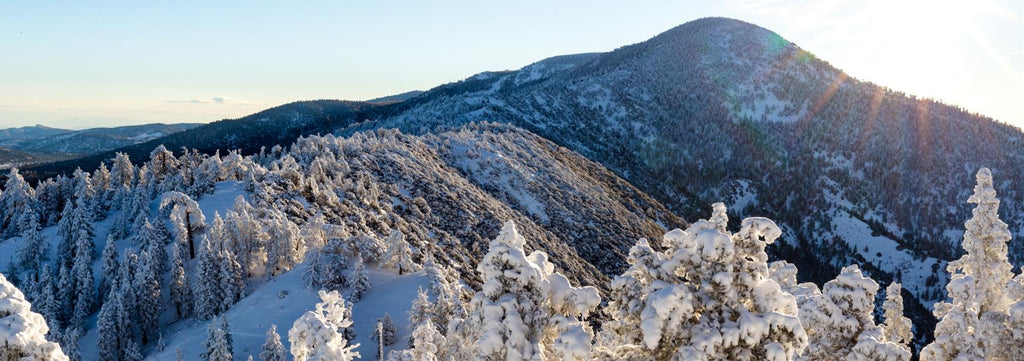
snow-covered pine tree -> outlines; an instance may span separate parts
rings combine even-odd
[[[74,197],[76,204],[76,209],[83,211],[85,219],[91,222],[96,216],[95,204],[94,199],[96,195],[95,189],[92,182],[90,173],[82,171],[79,167],[75,169],[72,179],[74,184]]]
[[[219,263],[219,259],[215,253],[210,247],[210,242],[207,241],[202,244],[199,256],[196,275],[192,280],[192,287],[194,298],[194,309],[197,316],[203,319],[208,319],[218,314],[223,310],[222,306],[222,302],[226,297],[223,287],[221,267]],[[215,218],[215,221],[220,218]]]
[[[57,288],[57,302],[59,306],[57,312],[59,323],[66,326],[74,314],[76,291],[75,285],[76,283],[71,273],[71,269],[62,265],[58,271]]]
[[[111,184],[119,187],[124,186],[130,187],[133,185],[133,181],[135,177],[135,167],[131,162],[127,154],[121,152],[117,152],[111,166]]]
[[[385,315],[377,320],[382,326],[382,335],[375,330],[372,339],[378,342],[382,339],[385,346],[389,346],[393,344],[397,341],[397,328],[389,314],[385,313]]]
[[[49,330],[46,322],[40,314],[31,311],[31,304],[25,300],[24,294],[8,281],[4,275],[0,274],[0,331],[0,359],[7,360],[18,360],[63,361],[70,360],[62,351],[58,344],[48,341],[45,336]]]
[[[106,301],[101,308],[97,320],[97,345],[100,359],[105,360],[116,360],[120,357],[121,353],[120,345],[122,336],[118,325],[118,310],[123,307],[120,306],[121,298],[116,294],[117,290],[115,289],[110,291],[107,296]]]
[[[598,344],[603,349],[598,351],[614,358],[624,358],[628,355],[631,348],[635,348],[643,342],[641,329],[637,327],[641,322],[641,314],[645,306],[643,300],[645,291],[655,280],[659,272],[658,267],[665,260],[665,255],[654,250],[646,239],[640,239],[630,250],[627,259],[630,266],[624,274],[615,277],[611,284],[610,298],[604,311],[612,318],[603,323],[601,332],[598,339]]]
[[[351,320],[345,317],[346,304],[337,291],[326,292],[322,290],[318,293],[322,301],[316,305],[314,311],[308,311],[297,319],[288,333],[291,346],[291,352],[295,361],[322,360],[349,361],[359,356],[360,354],[352,350],[360,345],[348,345],[340,330],[351,326]]]
[[[1011,350],[1024,350],[1024,273],[1017,275],[1008,285],[1007,289],[1010,300],[1011,301],[1009,315],[1007,322],[1010,332],[1006,347]]]
[[[357,335],[355,331],[354,325],[350,324],[350,325],[346,327],[342,327],[340,332],[347,343],[352,343],[356,339]],[[353,305],[352,302],[345,301],[345,308],[343,317],[346,319],[352,320],[352,309]]]
[[[401,232],[397,230],[393,230],[385,240],[385,267],[396,269],[400,275],[405,273],[417,271],[420,267],[414,263],[412,259],[412,251],[409,242],[405,240],[405,235]]]
[[[28,272],[35,281],[38,281],[42,267],[47,258],[48,246],[41,236],[37,213],[30,209],[20,216],[19,223],[22,230],[22,236],[24,240],[24,244],[18,253],[18,265],[21,270]]]
[[[287,361],[287,353],[281,341],[280,335],[278,333],[276,324],[272,324],[266,333],[266,339],[264,343],[261,347],[262,352],[260,354],[261,361]]]
[[[264,230],[264,226],[256,216],[256,210],[241,195],[235,198],[233,209],[227,212],[224,218],[225,231],[224,244],[226,250],[235,255],[243,269],[246,276],[253,277],[258,277],[265,274],[267,258],[266,244],[270,237]]]
[[[417,292],[417,298],[413,302],[408,314],[410,324],[414,327],[429,320],[432,320],[433,316],[433,305],[430,301],[427,291],[420,287]]]
[[[912,327],[912,323],[910,319],[904,316],[904,311],[903,298],[901,294],[902,288],[901,284],[893,281],[886,289],[886,296],[883,305],[884,315],[883,331],[887,340],[899,345],[907,351],[910,352],[909,343],[913,340]]]
[[[133,329],[138,323],[138,312],[137,293],[135,288],[136,278],[134,270],[138,268],[139,261],[139,257],[134,249],[129,248],[124,250],[120,263],[117,277],[118,281],[118,297],[121,298],[119,305],[121,308],[118,312],[118,326],[122,335],[134,334]],[[127,350],[129,345],[127,340],[134,340],[130,337],[122,337],[121,350]]]
[[[204,350],[199,357],[206,361],[231,361],[233,357],[233,348],[230,335],[230,330],[226,328],[226,323],[221,321],[222,317],[214,317],[210,322],[208,328],[208,335],[207,340],[203,342]]]
[[[416,325],[411,336],[411,342],[412,348],[400,351],[396,350],[392,351],[388,356],[388,361],[432,361],[445,360],[444,356],[441,352],[441,347],[445,342],[445,337],[438,330],[435,324],[428,319],[421,323]]]
[[[590,356],[592,333],[587,325],[578,319],[596,308],[600,302],[598,291],[592,287],[575,288],[570,285],[565,277],[554,272],[554,267],[547,259],[547,255],[538,250],[527,256],[523,250],[525,239],[520,235],[513,222],[505,223],[500,233],[490,244],[490,248],[477,268],[484,282],[480,291],[476,293],[471,302],[473,311],[467,318],[467,328],[479,330],[475,340],[463,340],[474,345],[475,357],[483,359],[539,359],[552,358],[565,360],[584,359]]]
[[[92,185],[94,189],[94,195],[92,199],[90,208],[93,210],[93,219],[100,220],[106,218],[106,212],[110,209],[111,205],[110,201],[113,195],[110,185],[110,173],[104,162],[103,161],[93,174],[92,181]]]
[[[220,167],[221,173],[221,179],[228,180],[245,181],[253,165],[251,160],[244,157],[236,150],[231,150],[227,156],[223,157],[223,161]]]
[[[69,361],[81,361],[80,345],[79,343],[84,331],[82,327],[70,327],[64,331],[61,336],[63,339],[61,343],[61,347],[65,355],[68,357]]]
[[[237,260],[233,252],[226,251],[219,251],[217,255],[221,273],[220,280],[222,283],[221,287],[224,293],[224,298],[222,301],[222,310],[226,310],[244,297],[245,281],[245,274],[242,266]]]
[[[24,231],[18,227],[18,219],[26,212],[30,211],[35,211],[38,207],[34,189],[27,183],[19,173],[17,168],[12,168],[9,174],[2,193],[0,193],[0,239],[13,236]]]
[[[61,189],[55,178],[49,178],[39,182],[36,188],[36,197],[39,208],[37,213],[41,216],[39,220],[41,227],[47,227],[55,225],[58,220],[65,198],[61,193]]]
[[[711,218],[693,223],[686,231],[675,229],[664,236],[664,252],[649,250],[642,243],[631,252],[632,266],[623,279],[619,277],[612,316],[625,318],[615,320],[618,333],[607,338],[627,341],[636,338],[635,334],[620,332],[626,326],[640,329],[641,347],[627,343],[612,347],[602,346],[597,353],[599,358],[656,359],[683,358],[732,360],[739,359],[761,359],[782,360],[791,359],[806,346],[807,336],[797,317],[797,304],[792,295],[780,289],[779,284],[769,277],[765,247],[781,235],[779,228],[770,220],[763,218],[747,218],[742,221],[740,231],[734,234],[728,233],[726,209],[722,203],[715,203]],[[644,283],[650,282],[639,292],[621,284],[630,277]],[[631,301],[622,296],[637,293],[641,299]],[[637,325],[635,311],[641,309]]]
[[[56,253],[56,258],[58,266],[71,267],[74,259],[75,237],[76,231],[74,221],[74,202],[66,202],[57,225],[56,235],[58,238],[58,243]]]
[[[128,338],[127,341],[127,345],[124,349],[122,357],[122,361],[143,361],[143,356],[139,344],[133,339]]]
[[[142,251],[139,255],[139,267],[136,272],[135,287],[137,291],[137,303],[139,319],[139,327],[141,331],[141,345],[145,345],[154,340],[158,334],[159,319],[161,312],[162,299],[161,294],[161,275],[158,271],[154,258],[146,251]]]
[[[184,245],[176,243],[173,248],[171,270],[171,277],[169,286],[170,300],[175,306],[176,316],[179,319],[190,316],[193,308],[193,297],[184,266]]]
[[[40,278],[36,285],[35,305],[48,324],[55,330],[59,329],[62,325],[59,319],[59,309],[60,305],[57,299],[57,292],[56,285],[53,274],[48,265],[44,264],[42,267]],[[51,342],[56,338],[50,338]]]
[[[104,246],[101,257],[101,278],[98,290],[98,294],[102,297],[100,302],[105,302],[107,296],[109,296],[110,290],[116,287],[116,277],[119,266],[118,260],[119,256],[117,250],[115,239],[112,235],[109,235]]]
[[[154,180],[161,181],[177,169],[178,163],[172,152],[168,150],[161,144],[156,147],[150,154],[150,161],[148,162],[149,170],[152,175]]]
[[[155,225],[151,223],[147,217],[143,226],[143,230],[140,235],[138,244],[141,250],[147,252],[152,259],[155,273],[163,275],[169,271],[168,262],[168,255],[166,249],[167,238],[159,231]]]
[[[79,231],[76,240],[76,247],[74,264],[71,273],[74,280],[73,286],[75,294],[74,299],[74,309],[70,324],[73,328],[79,328],[83,327],[85,318],[92,313],[96,297],[95,282],[92,270],[94,247],[92,237],[85,229]]]
[[[171,206],[171,220],[174,230],[179,237],[184,239],[187,244],[189,252],[189,258],[194,259],[196,255],[196,247],[195,242],[196,238],[204,232],[206,227],[205,217],[198,205],[191,197],[179,192],[167,192],[161,197],[160,210]],[[183,233],[185,237],[180,237]]]
[[[355,265],[352,270],[352,271],[348,277],[349,285],[352,289],[351,297],[351,301],[354,302],[361,300],[366,291],[371,287],[371,284],[361,256],[357,256]]]
[[[946,270],[952,275],[946,289],[951,302],[939,302],[935,304],[934,315],[940,320],[935,329],[935,341],[921,350],[921,359],[926,361],[964,359],[1012,359],[1020,356],[1018,350],[1009,349],[1011,334],[1007,322],[1011,303],[1006,290],[1014,276],[1007,255],[1008,250],[1007,243],[1012,237],[1006,224],[999,218],[998,209],[1000,202],[996,197],[991,171],[987,168],[981,168],[976,175],[977,184],[967,202],[976,204],[971,217],[967,222],[962,244],[965,254],[959,259],[949,263]]]
[[[267,261],[266,265],[267,271],[274,275],[280,274],[290,269],[302,261],[306,250],[305,244],[301,239],[301,233],[299,227],[289,220],[283,212],[272,208],[267,213],[268,218],[266,220],[268,240],[267,245]]]
[[[423,266],[425,272],[431,280],[429,292],[434,295],[433,310],[431,314],[433,321],[439,330],[447,330],[450,318],[465,318],[467,314],[463,300],[461,286],[457,281],[457,272],[439,267],[436,263],[432,255],[428,254]]]
[[[809,337],[809,346],[801,357],[805,360],[896,360],[909,361],[911,353],[900,344],[889,342],[884,335],[883,329],[874,323],[874,301],[879,286],[875,281],[863,275],[857,265],[844,267],[838,276],[824,285],[820,294],[816,294],[808,298],[801,305],[800,316]]]
[[[349,269],[348,258],[341,254],[343,244],[335,238],[324,247],[310,252],[307,262],[307,269],[304,277],[307,287],[315,289],[336,290],[341,290],[349,285]]]

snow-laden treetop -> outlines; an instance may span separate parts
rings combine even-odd
[[[25,298],[22,292],[9,282],[4,275],[0,273],[0,355],[5,360],[44,360],[49,361],[68,360],[58,344],[46,340],[45,336],[49,330],[45,320],[41,315],[30,310],[30,304]]]

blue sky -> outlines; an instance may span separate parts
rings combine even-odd
[[[260,2],[0,2],[0,128],[36,124],[74,128],[160,122],[205,122],[242,116],[276,105],[303,99],[366,99],[417,89],[426,89],[483,71],[515,69],[552,55],[609,50],[644,40],[687,21],[708,16],[726,16],[758,24],[776,32],[855,77],[918,95],[933,98],[1024,127],[1024,2],[1011,0],[955,1],[948,0],[784,1],[526,1],[505,3],[470,1]]]

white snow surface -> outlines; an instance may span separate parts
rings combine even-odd
[[[258,360],[267,329],[273,324],[277,325],[281,340],[287,350],[290,346],[287,334],[294,321],[320,301],[317,291],[306,288],[302,278],[307,267],[304,263],[290,271],[270,279],[255,289],[226,313],[233,338],[234,360],[244,360],[250,355]],[[378,317],[382,317],[385,312],[391,315],[398,329],[398,343],[385,348],[385,354],[391,350],[408,348],[407,341],[411,333],[407,315],[419,287],[428,287],[429,278],[422,272],[399,276],[387,271],[369,270],[369,276],[373,285],[360,301],[353,305],[353,325],[357,336],[354,343],[361,345],[354,350],[360,352],[362,359],[376,359],[376,344],[371,338]],[[166,327],[164,336],[165,348],[161,353],[151,347],[143,351],[149,355],[147,359],[172,361],[176,359],[175,348],[181,348],[186,359],[196,359],[203,350],[202,343],[206,340],[208,321],[188,319]]]

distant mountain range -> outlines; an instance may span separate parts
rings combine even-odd
[[[180,124],[152,124],[105,128],[93,128],[81,130],[72,130],[53,128],[40,125],[15,128],[0,129],[0,148],[7,148],[0,151],[0,164],[7,165],[29,164],[75,158],[94,153],[106,151],[144,142],[200,126],[198,123],[182,123]]]
[[[801,268],[800,276],[819,283],[834,277],[841,266],[857,262],[877,280],[901,280],[909,293],[908,308],[923,335],[934,322],[927,306],[943,297],[945,262],[959,256],[959,243],[970,208],[965,202],[974,183],[973,175],[982,165],[993,169],[1002,201],[1000,211],[1015,237],[1010,243],[1010,259],[1016,266],[1024,263],[1024,136],[1019,129],[953,106],[911,96],[855,79],[771,31],[735,19],[709,18],[686,23],[642,43],[626,46],[611,52],[563,56],[544,60],[516,71],[488,72],[423,92],[361,102],[322,100],[288,104],[235,120],[224,120],[117,150],[144,160],[155,145],[164,144],[168,149],[195,148],[205,152],[235,149],[251,154],[278,144],[286,145],[303,135],[332,133],[342,136],[389,127],[414,135],[438,134],[479,120],[518,126],[602,164],[688,221],[706,216],[710,202],[726,201],[735,222],[742,216],[763,215],[777,219],[784,232],[782,246],[772,248],[772,256],[792,261]],[[114,156],[111,150],[70,162],[61,162],[27,169],[27,175],[38,177],[70,172],[75,166],[91,167]],[[600,270],[608,275],[616,271],[611,267]]]

